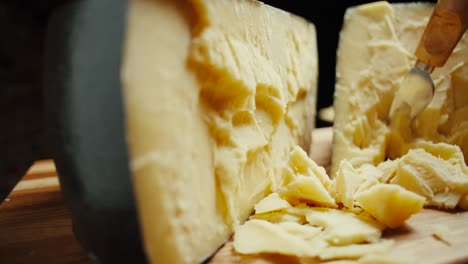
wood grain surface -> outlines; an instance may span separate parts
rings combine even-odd
[[[91,263],[73,236],[70,215],[64,204],[53,162],[49,160],[35,163],[7,199],[0,206],[0,264],[21,263],[67,263],[86,264]],[[415,263],[468,263],[468,212],[453,211],[449,212],[430,209],[424,209],[421,213],[414,215],[403,228],[385,231],[384,237],[395,239],[396,243],[388,254],[390,256],[401,256],[413,259]],[[211,264],[241,263],[245,264],[258,263],[319,263],[314,259],[301,259],[276,255],[244,256],[235,253],[232,248],[232,243],[230,240],[217,252],[209,262]],[[316,129],[314,136],[316,143],[311,150],[311,156],[323,163],[328,163],[330,155],[331,129]],[[446,241],[438,239],[434,236],[435,231],[443,227],[447,229],[444,237]],[[350,261],[337,261],[327,263],[353,263]]]
[[[0,263],[5,264],[16,263],[75,263],[86,264],[90,262],[84,251],[73,236],[71,224],[70,215],[64,204],[53,162],[49,160],[35,163],[9,196],[0,206]]]

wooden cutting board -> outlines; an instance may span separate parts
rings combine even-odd
[[[0,264],[21,263],[71,263],[87,264],[91,262],[72,235],[70,215],[64,204],[53,161],[41,161],[35,163],[28,173],[6,200],[0,206]],[[451,211],[453,212],[426,209],[411,218],[404,227],[384,232],[384,237],[395,239],[396,243],[389,254],[412,256],[416,263],[468,263],[468,212]],[[317,263],[317,261],[285,257],[275,255],[261,256],[242,256],[233,252],[231,240],[223,246],[208,263],[215,264],[242,263],[246,264],[257,263]],[[315,141],[312,152],[314,160],[323,165],[329,163],[331,147],[331,128],[321,128],[314,132]],[[435,238],[433,232],[443,225],[448,229],[445,236],[447,241],[442,241]],[[349,261],[335,261],[335,263],[348,263]]]

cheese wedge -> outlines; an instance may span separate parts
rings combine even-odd
[[[284,175],[282,169],[293,146],[300,145],[307,151],[314,122],[317,75],[317,58],[315,28],[311,23],[285,12],[253,0],[130,0],[122,74],[126,121],[127,139],[131,160],[131,169],[146,253],[152,263],[199,263],[211,255],[253,211],[254,204],[278,187]]]
[[[465,166],[468,159],[468,65],[468,35],[465,34],[444,66],[435,70],[432,75],[435,86],[435,93],[432,101],[419,117],[412,121],[405,119],[393,121],[391,128],[388,124],[388,114],[394,95],[402,81],[416,60],[413,54],[434,6],[426,3],[390,4],[383,1],[350,8],[346,11],[343,27],[340,34],[339,48],[337,54],[337,79],[335,93],[334,145],[331,171],[332,177],[337,173],[341,159],[347,159],[356,169],[365,164],[377,165],[388,157],[394,159],[402,156],[415,146],[415,141],[442,142],[459,146],[464,156]]]

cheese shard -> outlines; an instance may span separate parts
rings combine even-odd
[[[283,176],[282,168],[290,150],[298,144],[307,150],[314,121],[317,72],[317,58],[315,28],[311,23],[280,10],[252,0],[195,0],[191,1],[173,0],[130,0],[124,53],[121,71],[122,90],[125,106],[126,128],[132,175],[145,249],[150,261],[154,263],[199,263],[211,255],[252,212],[254,204],[279,187]]]
[[[281,227],[289,233],[292,234],[296,235],[302,238],[306,241],[309,241],[314,239],[318,236],[317,235],[321,233],[322,229],[318,227],[291,222],[282,222],[284,223],[279,223],[280,228]]]
[[[454,153],[462,154],[460,150],[457,146],[450,145],[443,143],[433,144],[425,143],[424,146],[432,151],[434,155],[421,148],[411,150],[398,161],[398,168],[395,176],[390,182],[401,186],[426,198],[425,206],[432,206],[451,209],[456,207],[460,202],[463,196],[468,193],[468,173],[465,172],[467,168],[464,164],[463,157],[454,158],[443,154],[443,150],[454,148]],[[443,149],[438,152],[437,149]]]
[[[403,79],[414,64],[416,59],[414,52],[433,9],[433,5],[428,3],[410,3],[390,4],[384,1],[349,8],[346,12],[340,36],[337,58],[335,96],[334,142],[332,159],[331,176],[335,176],[341,160],[346,159],[357,169],[364,164],[372,164],[376,166],[387,158],[395,159],[402,156],[421,142],[446,143],[459,146],[463,154],[465,165],[468,160],[468,98],[466,90],[468,83],[468,34],[464,35],[445,65],[431,73],[435,86],[435,93],[432,101],[424,111],[413,121],[404,118],[396,120],[389,126],[388,113],[395,93],[399,88]]]
[[[272,223],[289,222],[301,223],[301,224],[306,222],[305,217],[305,216],[299,214],[291,213],[287,212],[289,211],[274,211],[276,212],[272,212],[256,214],[250,216],[249,219],[257,219],[264,220],[268,221]]]
[[[249,220],[244,225],[237,227],[234,237],[234,247],[237,252],[244,254],[273,253],[277,253],[286,255],[303,256],[316,256],[316,249],[307,243],[302,237],[305,234],[297,234],[297,230],[292,230],[289,225],[278,225],[262,220]],[[313,230],[312,226],[310,229]]]
[[[347,160],[343,160],[340,165],[337,175],[335,179],[335,198],[337,203],[342,203],[344,207],[350,208],[354,208],[354,194],[358,187],[366,180],[361,175],[356,172],[351,164]]]
[[[266,197],[256,204],[254,208],[256,214],[267,213],[281,210],[292,206],[285,200],[279,197],[277,193],[272,193]]]
[[[298,175],[292,182],[278,190],[279,196],[284,198],[292,204],[297,204],[302,202],[306,202],[317,205],[324,206],[333,207],[337,207],[335,200],[326,189],[318,179],[314,176],[306,176]]]
[[[400,226],[412,215],[419,212],[424,207],[425,198],[407,190],[398,185],[390,184],[377,184],[365,191],[356,194],[356,200],[364,211],[382,223],[391,228],[395,228]]]
[[[313,176],[317,178],[325,188],[327,191],[331,191],[332,186],[332,182],[329,176],[328,176],[324,167],[318,165],[314,160],[310,159],[305,151],[299,146],[296,146],[291,150],[289,158],[288,165],[285,169],[287,174],[294,176],[302,175],[307,176]],[[284,184],[288,184],[288,178],[285,174],[285,180]]]
[[[382,240],[376,243],[366,244],[355,244],[343,246],[338,246],[330,247],[326,248],[320,252],[319,256],[321,260],[344,259],[357,259],[363,256],[370,254],[376,254],[383,253],[389,250],[394,243],[394,240]]]
[[[296,146],[291,150],[287,166],[284,169],[284,178],[282,187],[278,189],[278,195],[292,204],[295,205],[306,202],[322,206],[333,207],[337,207],[335,200],[331,195],[333,182],[331,181],[323,167],[317,165],[314,161],[309,158],[304,150],[298,146]]]
[[[324,227],[324,232],[323,237],[330,245],[339,246],[369,242],[377,242],[381,236],[381,232],[385,227],[385,226],[369,217],[335,209],[325,208],[309,208],[306,217],[309,224],[315,226]]]

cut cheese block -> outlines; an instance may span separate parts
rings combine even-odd
[[[343,27],[340,36],[337,63],[335,98],[334,142],[332,164],[332,177],[337,173],[341,159],[347,159],[356,169],[365,163],[377,165],[388,157],[394,159],[404,155],[410,149],[415,147],[415,141],[443,142],[459,146],[464,154],[465,168],[468,156],[468,35],[465,34],[444,66],[435,70],[432,75],[435,86],[434,99],[416,120],[396,120],[390,128],[388,124],[388,112],[394,96],[405,76],[413,65],[416,59],[413,54],[433,8],[431,4],[422,3],[390,4],[386,2],[376,2],[351,8],[346,11]]]
[[[126,118],[127,138],[131,160],[131,169],[146,253],[152,263],[199,263],[212,254],[253,211],[254,204],[280,186],[284,167],[291,149],[298,144],[307,150],[310,143],[311,130],[314,124],[317,72],[317,58],[315,28],[311,23],[280,10],[252,0],[209,0],[177,1],[169,0],[130,0],[122,76]]]

